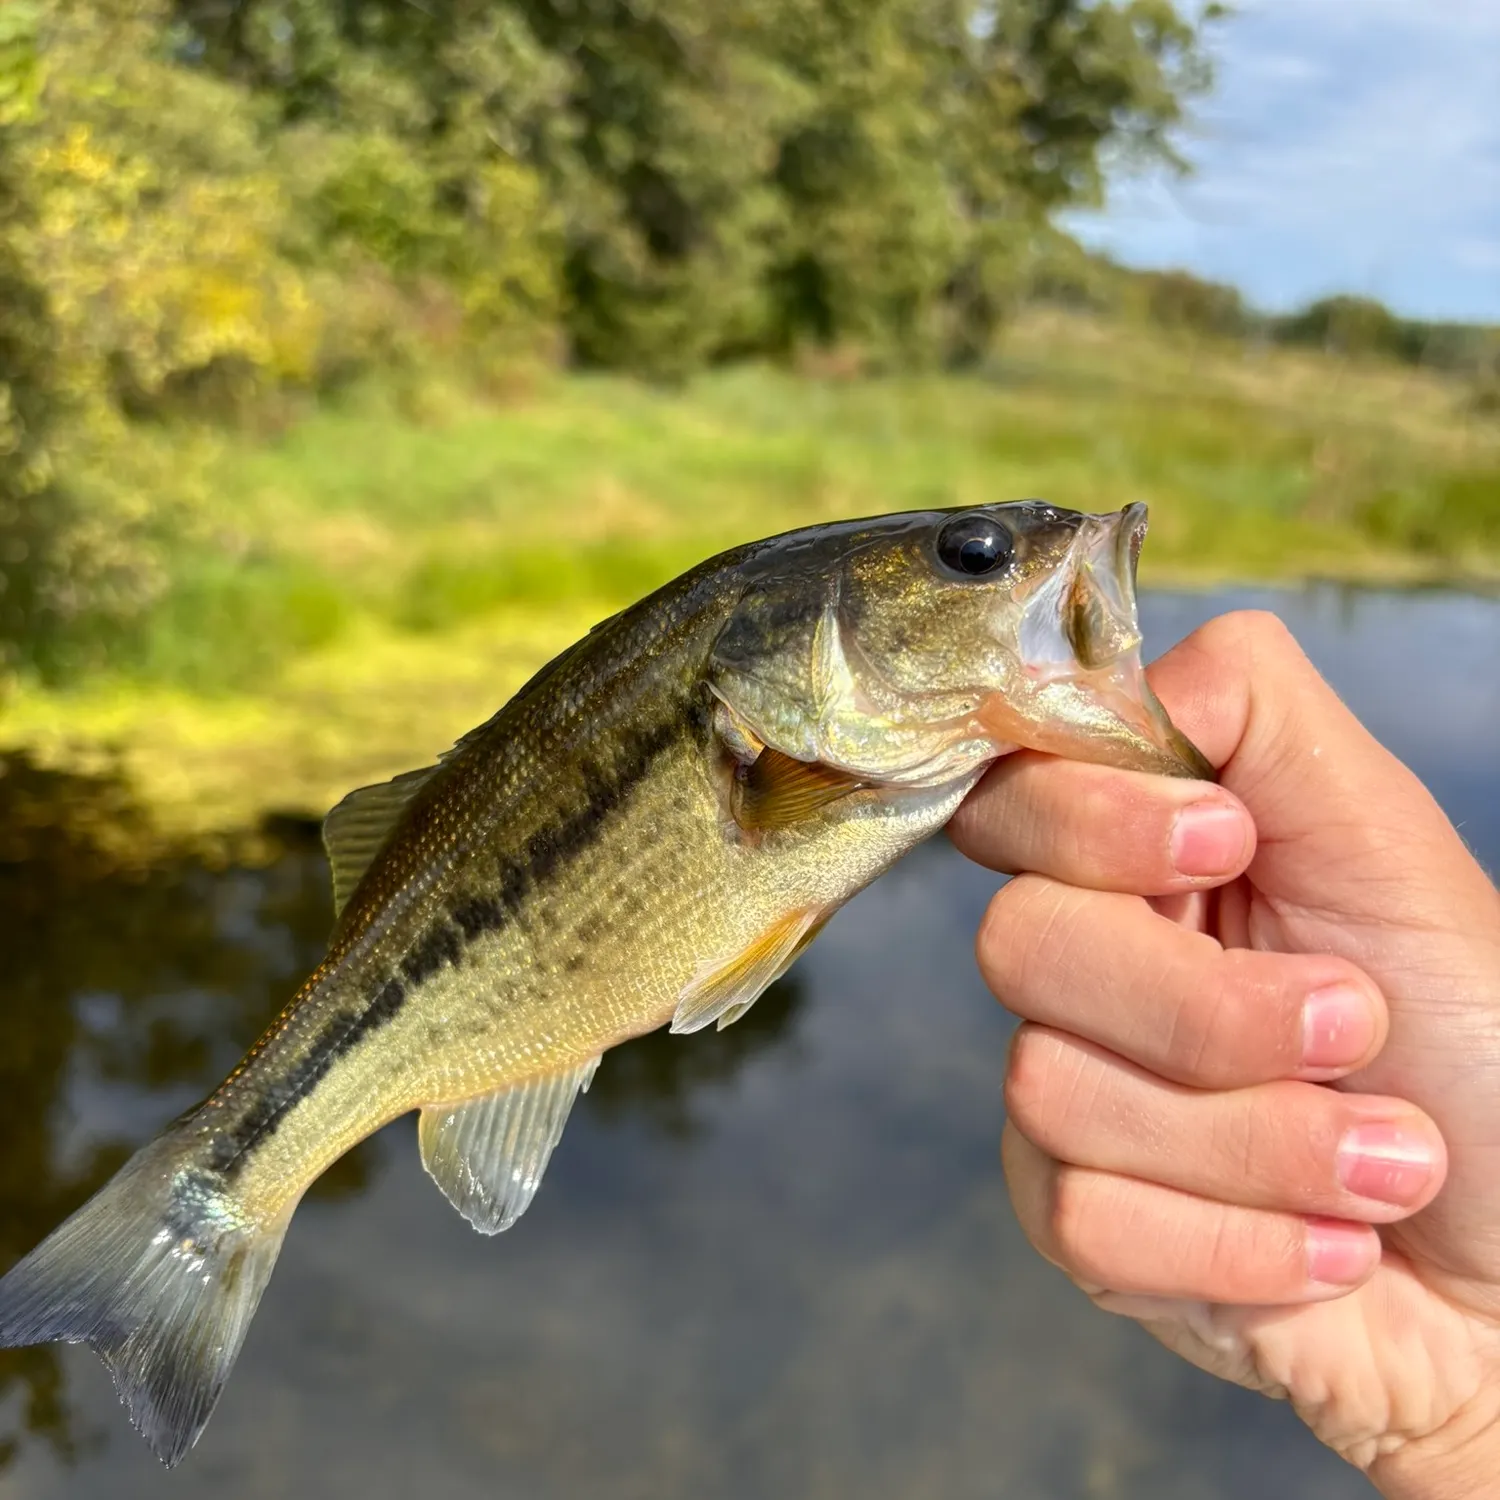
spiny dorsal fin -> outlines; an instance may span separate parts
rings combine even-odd
[[[457,1210],[481,1233],[494,1234],[511,1226],[531,1203],[578,1092],[586,1091],[600,1060],[595,1058],[581,1065],[457,1105],[427,1106],[420,1112],[419,1141],[424,1167]]]
[[[681,993],[670,1027],[672,1033],[694,1032],[717,1020],[720,1030],[742,1017],[754,1001],[787,969],[833,913],[833,908],[816,907],[791,913],[775,923],[739,953],[703,963]]]
[[[331,865],[335,916],[339,916],[359,882],[414,796],[438,768],[431,766],[403,773],[392,780],[356,789],[345,796],[326,817],[323,826],[323,839]]]
[[[733,814],[737,823],[747,830],[766,830],[790,827],[813,816],[819,809],[863,787],[864,783],[847,773],[818,763],[799,761],[767,745],[735,784]]]

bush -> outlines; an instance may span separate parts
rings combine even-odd
[[[485,370],[499,388],[505,365],[568,345],[575,360],[676,377],[730,356],[793,355],[808,345],[856,350],[868,365],[979,359],[1024,284],[1051,210],[1099,195],[1101,152],[1113,144],[1171,159],[1167,132],[1208,77],[1196,31],[1168,0],[755,0],[720,8],[694,0],[462,0],[430,5],[383,0],[0,0],[0,650],[54,676],[83,670],[162,606],[176,548],[216,548],[233,526],[193,469],[210,438],[190,424],[250,418],[294,392],[315,396],[375,365],[421,364],[433,344]],[[188,422],[171,442],[155,442],[148,429]]]
[[[1163,327],[1222,337],[1241,337],[1251,329],[1253,318],[1239,291],[1234,287],[1205,280],[1185,271],[1142,272],[1142,282],[1147,314],[1152,321]]]

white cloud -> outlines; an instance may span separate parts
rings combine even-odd
[[[1491,256],[1500,238],[1500,0],[1258,0],[1219,29],[1220,84],[1184,144],[1199,173],[1185,185],[1159,179],[1122,181],[1106,214],[1073,220],[1086,236],[1135,263],[1176,263],[1241,284],[1256,301],[1282,307],[1337,288],[1374,294],[1415,315],[1500,319],[1500,279]]]

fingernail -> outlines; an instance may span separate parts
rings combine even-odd
[[[1201,802],[1182,809],[1178,814],[1171,833],[1170,850],[1174,866],[1181,875],[1198,878],[1225,875],[1237,870],[1243,857],[1247,841],[1244,815],[1239,809],[1214,802]]]
[[[1307,1224],[1306,1237],[1309,1276],[1312,1281],[1330,1286],[1347,1287],[1361,1282],[1374,1267],[1380,1256],[1380,1242],[1374,1231],[1366,1226],[1328,1219],[1310,1219]]]
[[[1338,984],[1318,990],[1308,996],[1303,1009],[1303,1063],[1306,1068],[1325,1069],[1353,1066],[1364,1058],[1374,1043],[1376,1023],[1369,996],[1351,985]]]
[[[1417,1200],[1426,1188],[1437,1163],[1430,1143],[1415,1132],[1392,1123],[1372,1122],[1355,1126],[1346,1133],[1339,1145],[1336,1161],[1337,1178],[1347,1190],[1362,1197],[1391,1205],[1404,1206]]]

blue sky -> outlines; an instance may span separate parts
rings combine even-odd
[[[1179,266],[1238,285],[1256,305],[1281,311],[1336,289],[1375,296],[1409,316],[1500,322],[1500,0],[1241,0],[1237,13],[1216,28],[1219,78],[1214,94],[1200,103],[1181,143],[1198,170],[1186,183],[1160,175],[1117,178],[1104,214],[1070,216],[1068,227],[1131,265]]]

